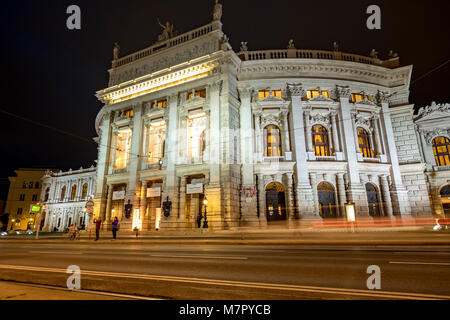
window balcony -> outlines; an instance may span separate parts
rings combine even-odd
[[[433,171],[437,172],[440,171],[450,171],[450,165],[448,166],[433,166]]]
[[[123,174],[128,172],[128,169],[126,168],[123,168],[119,169],[113,169],[112,172],[114,174]]]
[[[318,161],[335,161],[337,160],[336,156],[315,156],[315,160]]]
[[[263,157],[263,162],[266,163],[277,162],[281,162],[285,161],[285,157],[283,156],[279,156],[277,157]]]

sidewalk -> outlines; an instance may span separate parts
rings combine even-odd
[[[10,282],[6,282],[0,281],[0,300],[131,300],[124,297],[109,296],[102,294],[87,293],[74,291],[70,291],[66,289],[53,288]]]

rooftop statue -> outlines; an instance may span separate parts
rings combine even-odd
[[[337,42],[334,42],[333,45],[333,51],[338,52],[339,50],[339,46]]]
[[[292,39],[290,40],[289,41],[287,48],[290,49],[295,49],[295,47],[294,40]]]
[[[116,42],[115,44],[114,42],[113,55],[114,60],[118,60],[120,55],[120,47],[118,43]]]
[[[247,43],[249,42],[241,42],[240,52],[241,51],[243,52],[248,51]]]
[[[371,53],[370,51],[370,56],[373,58],[377,59],[378,57],[378,52],[374,49],[372,49]]]
[[[218,0],[216,0],[215,3],[213,14],[213,21],[220,21],[222,16],[222,4],[219,3]]]
[[[163,30],[162,34],[158,36],[158,41],[164,41],[169,39],[175,36],[174,25],[172,24],[168,21],[167,20],[166,25],[162,25],[159,19],[158,20],[159,25],[163,28]]]

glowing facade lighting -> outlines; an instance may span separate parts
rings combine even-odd
[[[132,230],[135,230],[136,228],[141,231],[142,229],[142,221],[140,217],[140,215],[139,208],[135,208],[137,209],[134,209],[133,219],[132,226]]]
[[[345,204],[345,208],[347,219],[347,220],[351,222],[355,222],[356,221],[355,212],[355,204],[353,203],[347,203],[349,204]]]

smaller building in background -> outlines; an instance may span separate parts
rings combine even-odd
[[[81,168],[75,171],[70,170],[67,172],[47,171],[42,179],[42,190],[40,198],[41,202],[45,205],[41,222],[42,231],[66,231],[73,224],[80,228],[85,228],[89,222],[89,216],[85,210],[87,202],[92,198],[95,190],[96,168],[93,166],[87,169]]]
[[[415,119],[415,123],[417,127],[419,138],[421,152],[426,164],[425,172],[428,180],[429,196],[433,209],[433,213],[439,216],[445,215],[450,218],[450,104],[436,104],[434,101],[431,105],[420,109]]]
[[[36,215],[30,212],[31,205],[36,204],[39,200],[42,185],[41,180],[47,170],[48,169],[19,169],[15,171],[16,177],[9,177],[10,185],[5,211],[5,214],[9,214],[9,218],[7,230],[27,230],[35,228],[35,221]]]

